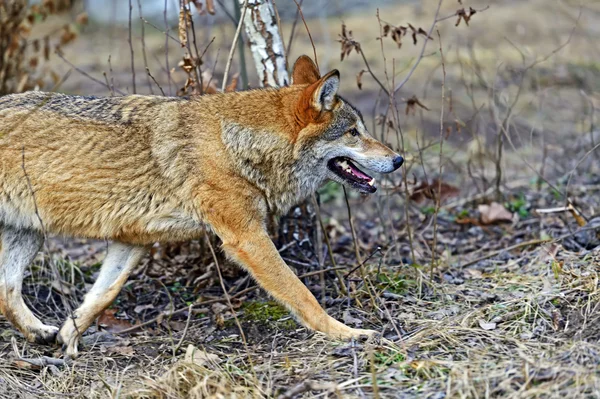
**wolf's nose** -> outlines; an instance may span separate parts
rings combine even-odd
[[[394,170],[398,169],[403,163],[404,161],[403,157],[398,155],[393,160],[393,164]]]

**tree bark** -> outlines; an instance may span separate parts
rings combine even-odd
[[[245,30],[250,44],[250,47],[260,83],[261,87],[270,87],[287,86],[289,82],[288,74],[286,68],[286,61],[283,43],[276,19],[273,5],[270,0],[247,0],[247,9],[244,21]],[[240,6],[244,7],[246,0],[239,0]]]

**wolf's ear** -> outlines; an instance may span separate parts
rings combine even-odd
[[[336,95],[338,91],[340,82],[340,75],[338,70],[333,70],[327,74],[312,86],[317,86],[313,89],[312,98],[312,106],[318,111],[328,111],[332,110],[336,100]]]
[[[292,84],[295,85],[312,84],[320,79],[320,75],[318,70],[314,62],[307,55],[301,55],[296,61],[293,67],[292,72]]]

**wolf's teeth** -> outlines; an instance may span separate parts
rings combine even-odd
[[[368,183],[368,185],[373,186],[375,183],[375,178],[372,178]]]

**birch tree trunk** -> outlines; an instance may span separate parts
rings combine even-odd
[[[244,23],[245,29],[256,69],[258,73],[259,80],[262,87],[274,87],[287,86],[289,82],[284,46],[277,22],[274,7],[271,0],[248,0]],[[314,248],[320,248],[319,229],[314,206],[309,199],[302,203],[292,208],[278,223],[274,220],[271,221],[271,233],[280,246],[295,242],[295,249],[300,248],[304,253],[315,253],[319,264],[321,261],[320,251]],[[246,0],[238,0],[241,8],[246,4]]]
[[[247,0],[247,8],[244,20],[245,30],[249,41],[253,59],[257,71],[260,83],[262,87],[272,87],[285,86],[289,84],[288,74],[286,68],[286,61],[283,43],[276,19],[275,12],[271,0]],[[246,0],[239,0],[240,7],[244,7]]]

